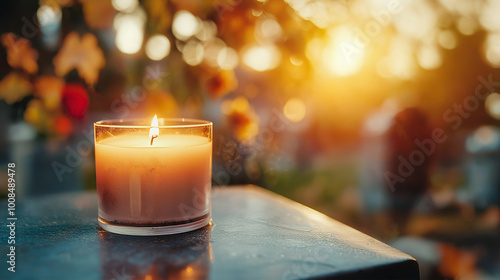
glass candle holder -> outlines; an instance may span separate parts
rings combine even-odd
[[[211,200],[210,196],[211,184],[213,124],[208,121],[189,119],[158,119],[157,123],[139,119],[135,120],[105,120],[94,123],[96,177],[99,212],[99,224],[105,230],[119,234],[134,235],[161,235],[181,233],[197,229],[207,225],[211,219]]]

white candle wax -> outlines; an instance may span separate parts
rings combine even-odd
[[[129,134],[107,138],[95,144],[96,164],[96,178],[99,201],[99,216],[110,223],[139,225],[154,224],[166,224],[199,219],[209,214],[210,204],[212,145],[208,138],[188,135],[161,135],[153,141],[151,147],[148,137],[143,135]]]

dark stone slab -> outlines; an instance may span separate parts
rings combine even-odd
[[[17,202],[16,215],[16,273],[7,272],[8,237],[9,229],[3,225],[0,232],[2,253],[0,279],[120,279],[300,279],[304,278],[331,279],[419,279],[418,264],[413,258],[364,234],[309,208],[258,187],[240,186],[213,189],[213,224],[196,231],[172,236],[144,237],[125,236],[109,233],[100,229],[97,224],[97,198],[94,192],[61,194]],[[7,224],[7,204],[4,200],[0,205],[3,216],[3,224]]]

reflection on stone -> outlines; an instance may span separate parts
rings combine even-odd
[[[211,257],[211,249],[210,242],[212,226],[211,224],[201,229],[186,233],[174,235],[149,237],[128,236],[115,234],[99,229],[99,238],[101,250],[101,261],[103,268],[103,272],[102,279],[143,279],[147,280],[164,279],[207,279],[210,271]]]

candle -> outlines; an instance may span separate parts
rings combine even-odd
[[[183,232],[205,226],[210,220],[210,200],[212,149],[212,123],[203,121],[189,120],[161,120],[163,125],[158,126],[155,115],[151,127],[138,126],[130,122],[102,121],[95,124],[96,139],[95,146],[96,178],[99,203],[99,223],[105,229],[113,232],[136,235],[153,235]]]

